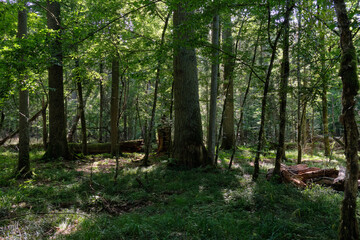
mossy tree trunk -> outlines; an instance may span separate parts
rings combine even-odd
[[[201,119],[199,102],[198,81],[197,64],[195,48],[192,45],[193,32],[194,24],[188,24],[193,15],[192,10],[189,9],[190,5],[190,1],[186,0],[178,3],[174,12],[173,18],[174,32],[174,59],[173,63],[174,69],[174,95],[175,117],[175,123],[174,144],[173,155],[178,165],[190,168],[211,164],[207,155],[207,151],[203,143],[203,136]]]
[[[341,210],[341,219],[339,233],[339,238],[345,240],[355,240],[359,239],[359,230],[356,211],[356,205],[358,182],[358,163],[359,159],[358,154],[358,146],[357,142],[359,137],[357,125],[355,118],[355,98],[359,90],[359,86],[357,72],[357,66],[356,51],[353,44],[352,38],[352,34],[350,30],[350,25],[344,0],[334,0],[336,14],[340,31],[341,60],[340,67],[340,74],[343,86],[342,97],[342,110],[341,121],[344,126],[345,156],[346,156],[347,164],[345,182],[344,197]]]

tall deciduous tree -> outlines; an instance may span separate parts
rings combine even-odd
[[[283,57],[281,67],[281,76],[279,96],[280,104],[280,117],[279,134],[279,138],[276,157],[275,163],[274,174],[280,174],[280,164],[285,154],[285,139],[286,117],[287,94],[288,90],[289,68],[289,32],[290,10],[290,0],[286,0],[286,9],[284,23],[283,46]]]
[[[50,36],[50,40],[49,44],[51,55],[51,61],[48,70],[49,96],[49,143],[44,158],[49,160],[61,157],[65,159],[70,159],[71,155],[69,151],[66,136],[66,130],[64,102],[63,79],[63,70],[62,49],[60,33],[61,35],[60,6],[60,2],[56,1],[51,1],[47,0],[47,27],[53,31]]]
[[[344,197],[342,204],[339,238],[343,240],[355,240],[359,239],[359,229],[357,219],[356,205],[358,182],[358,173],[359,169],[358,164],[359,159],[358,154],[358,141],[359,135],[354,111],[355,109],[355,96],[358,94],[359,86],[357,71],[357,64],[356,51],[353,44],[352,38],[352,34],[350,30],[350,24],[344,0],[334,0],[336,14],[340,31],[341,60],[340,67],[340,74],[343,86],[342,95],[342,110],[341,121],[344,126],[344,130],[345,152],[347,163],[345,182]]]
[[[18,176],[23,178],[31,176],[30,168],[29,147],[29,139],[30,141],[29,132],[29,92],[26,88],[25,82],[26,78],[24,75],[23,67],[20,67],[19,74],[21,77],[20,89],[19,94],[19,146],[18,165],[17,172]],[[18,11],[18,30],[17,37],[20,39],[25,38],[27,34],[27,11],[24,5],[24,9]],[[22,62],[24,59],[20,59]],[[22,58],[25,56],[20,56]]]
[[[174,150],[173,155],[178,164],[190,168],[197,167],[203,165],[212,164],[208,157],[207,151],[203,143],[203,136],[201,119],[199,101],[197,64],[195,48],[192,45],[191,39],[194,34],[194,23],[189,24],[189,20],[193,14],[190,8],[190,0],[185,0],[176,4],[176,8],[173,15],[174,35],[174,59],[173,63],[174,69],[174,94],[175,116]]]
[[[232,27],[231,16],[229,13],[224,19],[224,23],[222,35],[223,35],[223,50],[227,53],[224,60],[224,87],[226,96],[224,108],[225,107],[224,113],[223,128],[222,148],[226,150],[232,149],[235,140],[234,129],[234,86],[233,82],[234,60],[232,56],[234,51],[232,33]]]
[[[219,66],[218,61],[219,53],[218,49],[219,45],[219,15],[215,14],[212,24],[212,43],[214,47],[212,54],[213,62],[211,66],[211,72],[210,105],[209,127],[208,132],[208,148],[209,156],[214,164],[216,164],[214,155],[215,153],[216,131],[216,111],[217,93],[218,81]]]

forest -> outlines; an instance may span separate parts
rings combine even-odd
[[[328,239],[359,240],[360,236],[358,221],[360,215],[358,190],[360,183],[358,151],[360,147],[358,127],[360,107],[358,103],[360,46],[360,2],[355,0],[105,0],[0,0],[0,239],[260,239]]]

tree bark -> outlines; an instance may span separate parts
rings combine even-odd
[[[354,240],[359,239],[359,230],[356,213],[356,205],[358,182],[358,163],[359,159],[357,151],[358,151],[358,141],[359,135],[354,111],[356,102],[354,101],[359,89],[359,85],[357,71],[357,64],[356,51],[353,44],[352,38],[352,34],[350,30],[350,25],[344,0],[334,0],[336,14],[340,31],[341,60],[340,67],[340,74],[343,86],[342,97],[342,110],[341,121],[344,127],[345,154],[347,162],[345,182],[344,195],[341,211],[341,218],[339,234],[339,239]]]
[[[188,168],[192,168],[212,164],[208,157],[206,148],[204,146],[199,102],[198,79],[196,53],[194,48],[191,44],[191,39],[193,36],[193,24],[187,24],[193,13],[189,10],[190,0],[185,0],[178,3],[174,12],[173,18],[174,32],[174,60],[173,64],[174,68],[174,94],[175,116],[174,150],[173,154],[177,164]]]
[[[254,161],[254,170],[252,178],[255,182],[257,180],[259,173],[259,165],[260,155],[263,148],[263,139],[265,124],[265,120],[267,101],[267,97],[269,89],[270,81],[270,79],[276,55],[278,41],[280,37],[282,30],[278,30],[276,37],[273,43],[271,43],[270,38],[270,30],[269,28],[271,20],[270,16],[270,9],[268,9],[268,36],[269,44],[272,48],[272,52],[270,62],[268,67],[264,85],[263,96],[262,100],[261,113],[260,127],[258,137],[258,141],[256,155]]]
[[[75,63],[75,66],[77,70],[76,76],[77,92],[79,106],[78,107],[80,115],[82,139],[82,153],[85,155],[87,155],[87,132],[86,127],[85,110],[85,106],[83,97],[82,86],[82,80],[79,71],[80,70],[79,68],[80,66],[78,58]]]
[[[219,55],[219,51],[217,49],[219,46],[219,16],[220,15],[216,14],[213,19],[212,26],[212,43],[214,47],[212,54],[211,76],[210,99],[210,110],[209,119],[208,140],[208,144],[207,142],[209,156],[214,165],[216,165],[215,158],[215,153],[216,131],[216,110],[217,94],[219,66],[218,59]]]
[[[152,135],[155,118],[156,109],[158,93],[158,88],[160,80],[161,66],[163,62],[163,52],[160,52],[156,70],[155,85],[152,110],[151,117],[151,118],[148,131],[147,130],[147,135],[145,139],[145,155],[143,159],[143,165],[147,166],[148,165],[148,161],[149,155],[151,149],[151,145]],[[169,13],[166,18],[162,34],[160,45],[159,44],[160,51],[162,51],[161,47],[162,48],[165,41],[165,34],[167,29],[168,23],[170,17],[170,13]]]
[[[22,81],[20,85],[19,96],[19,151],[18,160],[17,173],[18,177],[22,178],[26,178],[31,176],[30,166],[29,147],[30,140],[29,131],[29,92],[26,88],[26,77],[24,73],[22,66],[19,72]],[[24,5],[24,9],[18,11],[18,29],[17,38],[21,39],[26,38],[27,32],[27,12]],[[20,62],[23,61],[25,56],[20,56]]]
[[[46,111],[47,107],[47,103],[45,103],[44,97],[42,100],[42,109],[41,113],[42,117],[42,132],[43,146],[45,150],[47,149],[48,141],[47,121],[47,115]]]
[[[274,175],[280,175],[280,165],[282,160],[285,155],[285,140],[286,118],[286,112],[287,98],[288,86],[289,72],[290,74],[289,67],[289,30],[290,10],[289,12],[290,4],[290,0],[286,0],[286,9],[284,23],[283,46],[283,57],[281,67],[281,77],[279,97],[280,107],[280,117],[279,134],[279,138],[277,150],[276,158],[275,162]]]
[[[114,157],[118,155],[117,149],[118,137],[118,124],[119,102],[119,82],[120,78],[119,73],[119,61],[118,56],[117,56],[113,58],[112,63],[112,76],[111,97],[111,101],[110,105],[111,111],[111,118],[110,122],[111,128],[110,134],[111,142],[111,153]]]
[[[303,122],[305,116],[306,106],[302,107],[302,104],[306,104],[302,101],[302,93],[301,72],[301,64],[300,60],[301,44],[301,37],[302,29],[301,31],[302,26],[301,24],[302,14],[300,9],[299,8],[298,17],[298,28],[297,49],[297,76],[298,100],[297,98],[298,103],[297,116],[298,117],[297,122],[297,148],[298,152],[297,157],[297,164],[300,164],[302,161],[302,154],[303,148],[302,141],[301,141],[304,129],[303,126],[304,126]],[[301,1],[299,1],[299,6],[301,3]]]
[[[103,81],[102,77],[103,69],[103,64],[101,61],[100,66],[100,71],[99,69],[100,75],[99,83],[100,101],[99,118],[99,143],[102,143],[103,141],[103,121],[104,103],[104,96]]]
[[[223,132],[222,143],[221,147],[226,150],[232,149],[235,140],[234,129],[234,91],[233,82],[234,60],[231,56],[234,52],[233,45],[233,40],[231,32],[232,30],[231,15],[229,14],[224,21],[223,32],[223,50],[228,53],[225,57],[224,62],[224,87],[226,96],[225,105],[223,128]]]
[[[61,158],[70,160],[72,157],[69,151],[66,136],[66,130],[63,85],[63,70],[61,38],[60,38],[59,34],[61,34],[60,27],[60,3],[56,1],[51,1],[47,0],[47,24],[48,28],[54,30],[57,36],[51,36],[50,45],[51,57],[52,57],[50,65],[48,69],[49,95],[49,142],[47,150],[43,158],[47,160],[53,160]]]

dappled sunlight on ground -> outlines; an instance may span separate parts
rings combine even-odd
[[[115,171],[116,165],[116,159],[114,158],[94,157],[87,160],[83,160],[79,161],[78,166],[75,170],[79,172],[89,173],[93,172],[94,173],[110,173]],[[119,168],[131,168],[138,167],[141,163],[141,159],[143,158],[143,154],[137,154],[129,157],[128,155],[125,159],[125,157],[119,157],[118,162],[119,160]]]

